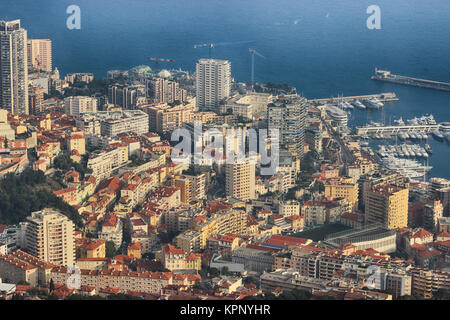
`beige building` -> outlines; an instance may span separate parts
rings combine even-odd
[[[395,229],[409,226],[408,225],[408,202],[409,190],[410,189],[392,185],[383,185],[374,187],[368,192],[365,207],[366,222],[370,224],[375,223],[379,223],[388,229]]]
[[[195,176],[189,175],[175,176],[175,187],[180,189],[181,199],[182,204],[187,204],[192,201],[204,199],[206,196],[205,190],[206,182],[206,174],[200,174]]]
[[[52,72],[52,44],[51,40],[47,39],[28,39],[27,43],[28,53],[28,66],[34,69],[44,71],[50,73]]]
[[[350,206],[349,210],[350,212],[354,211],[357,207],[358,203],[358,184],[354,182],[353,178],[338,178],[336,179],[329,179],[325,184],[325,196],[333,199],[340,198],[344,198],[349,202]]]
[[[195,112],[195,99],[192,99],[191,101],[185,104],[181,104],[176,106],[170,106],[166,104],[143,106],[139,107],[149,115],[149,125],[150,131],[154,132],[163,133],[174,130],[175,128],[179,128],[183,123],[192,121],[194,110]]]
[[[76,252],[74,236],[74,223],[64,215],[54,209],[47,208],[40,211],[33,212],[31,216],[27,218],[27,225],[25,233],[25,244],[27,252],[40,259],[57,265],[66,266],[71,266],[75,264],[75,258]]]
[[[232,197],[246,201],[251,199],[255,199],[255,165],[252,160],[248,158],[242,163],[226,164],[225,174],[226,176],[226,193],[227,197]]]

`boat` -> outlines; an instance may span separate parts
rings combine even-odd
[[[370,98],[363,100],[363,102],[368,108],[373,109],[377,109],[381,108],[380,104],[374,99],[376,98]]]
[[[355,100],[352,104],[356,107],[360,109],[366,109],[366,106],[359,101],[360,100]]]
[[[443,135],[439,130],[436,130],[432,132],[433,137],[437,140],[439,141],[443,141],[444,140],[444,136]]]
[[[444,139],[449,143],[450,143],[450,131],[449,133],[445,133],[444,135]]]
[[[425,147],[426,152],[431,155],[432,153],[432,149],[430,145],[428,144],[426,144]]]

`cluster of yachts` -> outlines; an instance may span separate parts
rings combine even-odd
[[[374,109],[378,109],[383,108],[384,104],[376,98],[372,96],[372,98],[363,99],[362,101],[357,99],[353,100],[351,103],[344,101],[341,102],[337,105],[340,109],[345,110],[353,110],[355,107],[359,109],[367,109],[365,108]]]
[[[432,151],[431,147],[427,144],[423,147],[419,145],[412,145],[405,144],[401,145],[391,145],[387,146],[383,145],[379,146],[379,150],[377,152],[380,157],[384,158],[392,156],[403,158],[413,157],[420,158],[428,158]]]
[[[404,176],[412,179],[415,178],[419,178],[425,176],[427,172],[429,172],[432,168],[431,166],[423,165],[417,161],[409,159],[403,159],[390,155],[382,159],[381,162],[383,166],[391,170],[395,171]]]

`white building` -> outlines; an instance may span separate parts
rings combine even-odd
[[[229,97],[231,88],[231,64],[228,60],[206,59],[200,59],[196,65],[196,87],[197,109],[218,110],[220,101],[228,97]]]
[[[96,113],[97,111],[98,102],[96,98],[85,96],[71,96],[73,97],[68,97],[64,99],[65,105],[65,113],[78,117],[82,114],[87,113]]]
[[[40,211],[33,212],[27,219],[28,222],[25,233],[26,240],[25,247],[27,252],[40,259],[57,265],[66,266],[70,266],[75,264],[75,256],[76,254],[74,232],[74,223],[64,215],[55,209],[46,208]]]
[[[27,31],[21,27],[20,20],[8,21],[0,20],[0,74],[1,78],[0,85],[0,107],[7,110],[13,114],[29,114],[28,86],[28,65],[27,42]]]

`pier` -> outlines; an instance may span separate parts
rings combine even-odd
[[[375,75],[370,78],[374,80],[389,82],[406,85],[433,89],[445,91],[450,91],[450,83],[436,81],[416,78],[398,75],[392,74],[391,71],[383,70],[378,70],[376,67],[375,71]]]
[[[366,126],[357,128],[357,135],[369,135],[374,134],[387,133],[396,134],[400,132],[431,132],[436,130],[440,128],[441,124],[430,124],[426,125],[410,125],[388,126]]]
[[[395,93],[391,92],[392,93],[385,93],[366,95],[355,96],[339,97],[322,98],[318,99],[310,99],[309,102],[316,104],[327,104],[327,103],[331,104],[340,102],[344,101],[346,102],[350,102],[356,100],[362,100],[371,98],[375,98],[382,102],[390,102],[399,101],[399,98],[397,97]]]

